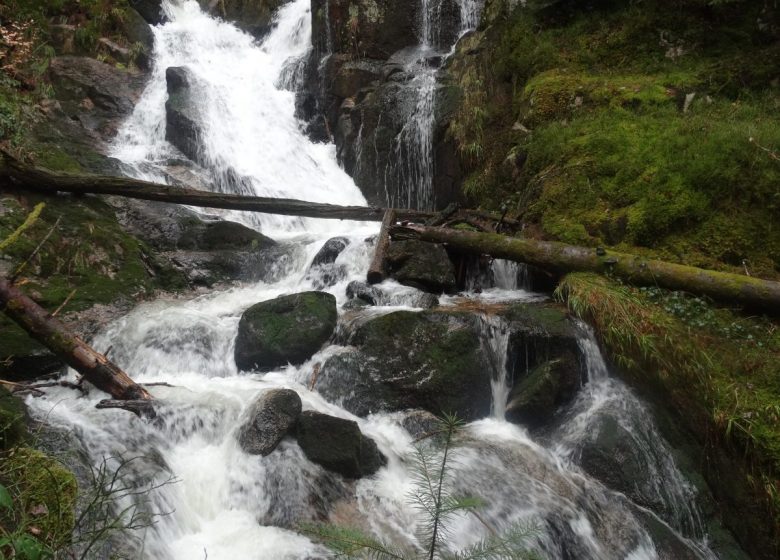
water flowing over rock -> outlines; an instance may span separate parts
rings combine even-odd
[[[357,423],[313,411],[305,411],[299,418],[297,430],[297,440],[309,460],[348,478],[359,478],[372,475],[388,461],[379,451],[375,442],[361,433]]]
[[[437,426],[433,413],[457,412],[465,421],[452,471],[453,492],[484,500],[479,516],[459,516],[451,527],[447,551],[455,554],[491,535],[486,525],[501,531],[517,523],[538,525],[528,544],[540,555],[551,559],[652,560],[695,557],[716,560],[706,535],[715,533],[698,522],[698,493],[685,479],[657,431],[644,430],[639,452],[649,474],[640,494],[624,494],[601,474],[591,475],[579,462],[598,418],[604,413],[631,432],[654,423],[648,409],[627,406],[634,393],[618,384],[588,343],[596,343],[543,295],[524,292],[520,271],[500,263],[481,292],[441,296],[439,308],[423,311],[419,292],[389,279],[367,290],[365,284],[375,226],[228,212],[177,213],[162,204],[156,215],[140,206],[122,209],[124,223],[136,227],[151,248],[173,255],[234,254],[268,273],[227,278],[240,281],[189,297],[144,302],[97,333],[92,342],[142,383],[167,382],[151,387],[160,404],[158,423],[145,422],[123,411],[95,410],[98,394],[74,397],[68,388],[52,387],[46,396],[29,400],[32,414],[79,439],[88,465],[121,455],[144,457],[121,480],[149,498],[143,514],[170,512],[144,531],[144,540],[127,538],[116,551],[133,558],[176,560],[196,558],[263,560],[306,560],[326,557],[329,553],[296,530],[307,521],[356,521],[377,537],[413,551],[419,513],[408,503],[406,490],[415,484],[409,461],[416,440]],[[367,202],[335,159],[345,146],[311,142],[302,132],[294,107],[301,63],[314,42],[323,45],[313,76],[328,44],[328,29],[312,38],[310,24],[337,3],[290,0],[278,9],[272,28],[260,41],[203,12],[197,2],[162,1],[171,23],[153,27],[156,49],[148,86],[111,147],[125,173],[155,181],[195,176],[201,189],[355,205]],[[345,114],[343,134],[354,122],[364,165],[375,145],[428,146],[440,136],[412,135],[444,127],[408,129],[400,138],[389,117],[405,122],[428,106],[420,77],[443,97],[440,63],[448,53],[418,49],[424,41],[415,27],[410,51],[375,60],[335,50],[331,58],[345,69],[328,127]],[[168,68],[186,68],[198,93],[191,121],[198,127],[196,162],[186,162],[165,137]],[[551,361],[561,365],[563,393],[553,386],[537,394],[549,400],[521,426],[503,420],[510,392]],[[394,173],[395,180],[372,185],[378,199],[431,204],[425,181],[413,181],[405,192],[394,190],[401,173],[381,165],[371,173]],[[368,107],[398,85],[406,87],[403,111],[391,102],[375,113],[378,126],[370,131]],[[359,18],[370,18],[372,3],[387,17],[405,3],[353,0]],[[435,169],[434,178],[447,168],[424,157],[403,173],[419,178],[421,169]],[[235,439],[243,434],[260,456],[244,452]],[[349,303],[364,299],[375,305],[349,310]],[[178,483],[147,490],[173,474]],[[434,3],[409,3],[419,24],[418,7]],[[446,101],[436,97],[436,111],[446,111]],[[325,243],[337,236],[350,242],[341,250],[341,242]],[[435,437],[417,443],[436,449]],[[364,33],[363,44],[383,42]],[[435,191],[435,204],[444,199],[444,191]],[[428,32],[429,47],[438,40]]]
[[[237,27],[259,39],[267,35],[272,27],[275,11],[290,0],[197,0],[203,8],[216,16],[236,24]]]
[[[308,66],[306,92],[300,96],[299,109],[315,137],[332,136],[337,146],[339,160],[371,203],[399,207],[425,208],[442,207],[458,199],[462,173],[454,145],[447,133],[460,93],[458,88],[437,79],[443,60],[461,33],[475,25],[481,5],[479,1],[427,0],[419,2],[357,2],[316,0],[313,4],[314,47]]]
[[[336,300],[332,295],[322,292],[307,292],[282,297],[256,304],[243,313],[239,325],[235,353],[236,364],[240,370],[271,369],[290,363],[299,364],[311,357],[330,337],[335,328],[337,320]]]
[[[273,389],[262,394],[250,407],[248,422],[242,426],[238,434],[238,441],[244,451],[250,454],[266,456],[275,450],[280,441],[288,434],[295,425],[301,413],[302,407],[301,399],[295,391],[284,389]]]

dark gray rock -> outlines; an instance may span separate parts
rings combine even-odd
[[[374,441],[361,433],[357,423],[312,411],[305,411],[299,418],[297,428],[297,437],[299,445],[309,460],[348,478],[358,478],[371,475],[387,464],[387,459],[382,455]]]
[[[126,16],[120,24],[122,32],[131,44],[141,46],[134,61],[140,68],[145,69],[149,68],[154,45],[154,35],[148,23],[140,14],[136,9],[129,9],[125,11]]]
[[[337,312],[335,296],[322,292],[305,292],[281,297],[254,305],[244,312],[239,323],[235,352],[236,363],[239,370],[270,369],[288,364],[300,364],[312,356],[331,337],[337,322]]]
[[[296,392],[288,389],[274,389],[265,392],[252,404],[249,414],[250,420],[241,427],[238,436],[239,443],[244,451],[250,454],[261,455],[265,456],[271,453],[295,425],[302,411],[302,401]]]
[[[198,105],[192,90],[195,78],[189,70],[183,67],[171,67],[166,70],[166,77],[168,96],[166,103],[166,140],[176,147],[185,155],[194,161],[199,159],[200,131]]]
[[[399,49],[419,44],[417,24],[418,26],[420,5],[416,2],[411,3],[394,0],[326,0],[312,0],[312,35],[315,39],[315,50],[324,51],[326,38],[330,37],[332,51],[337,53],[356,54],[367,58],[386,59]]]
[[[454,292],[456,288],[455,268],[443,246],[438,244],[433,244],[416,241],[395,241],[390,244],[386,256],[390,276],[402,284],[412,286],[433,293]]]
[[[212,13],[216,16],[235,24],[239,28],[259,39],[263,37],[272,29],[274,16],[277,10],[290,0],[198,0],[203,9]]]
[[[550,419],[558,408],[563,404],[570,402],[575,395],[581,384],[579,365],[576,360],[576,354],[550,360],[538,365],[523,375],[521,381],[512,388],[507,405],[506,418],[510,421],[523,424],[536,425],[541,424]]]
[[[107,139],[113,136],[122,120],[131,113],[140,94],[145,80],[142,75],[106,64],[92,58],[72,56],[61,56],[51,60],[49,67],[49,76],[60,111],[69,119],[77,121],[85,129],[102,138]]]
[[[424,409],[435,414],[450,412],[469,420],[485,416],[489,413],[491,400],[490,377],[490,362],[479,341],[479,326],[477,317],[472,314],[431,311],[419,312],[399,311],[380,316],[357,326],[347,342],[358,348],[331,357],[322,365],[316,388],[328,399],[341,402],[342,406],[356,415],[363,416],[376,411],[395,411],[411,408]]]
[[[404,417],[401,424],[414,439],[418,439],[423,438],[439,430],[441,426],[440,420],[434,415],[429,412],[422,410],[414,410],[408,412]]]
[[[148,24],[153,25],[157,25],[166,22],[167,18],[162,9],[162,0],[129,0],[130,6],[139,13]]]
[[[533,426],[538,426],[550,420],[559,408],[572,400],[584,381],[585,369],[577,341],[577,334],[566,313],[559,306],[541,303],[520,303],[509,306],[501,315],[508,325],[509,333],[508,369],[512,384],[507,411],[507,420]]]
[[[344,237],[337,237],[328,240],[316,255],[312,262],[312,266],[315,266],[334,263],[338,257],[350,243],[349,239]]]

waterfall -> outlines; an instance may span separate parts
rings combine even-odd
[[[505,322],[500,316],[494,315],[481,314],[479,318],[482,344],[490,361],[491,369],[491,391],[492,395],[491,416],[498,420],[504,420],[506,413],[507,404],[511,387],[507,369],[509,340],[509,329]]]
[[[420,209],[433,209],[436,203],[434,188],[435,166],[434,137],[436,121],[436,99],[438,91],[438,71],[443,61],[453,52],[455,44],[441,45],[442,14],[447,0],[421,0],[420,45],[406,54],[406,71],[413,76],[408,88],[415,93],[411,100],[407,102],[405,124],[395,139],[392,158],[385,173],[385,188],[388,206],[402,206]],[[458,0],[460,26],[457,38],[477,26],[483,3],[479,0]],[[397,193],[387,188],[388,178],[399,187]]]
[[[147,560],[300,560],[330,557],[324,548],[296,531],[300,523],[328,519],[358,521],[375,535],[402,546],[415,546],[420,513],[406,500],[415,476],[406,461],[416,442],[404,426],[402,413],[378,413],[359,419],[308,387],[321,361],[344,348],[329,344],[302,366],[288,366],[266,373],[238,374],[233,356],[240,313],[255,303],[290,293],[321,288],[324,282],[310,266],[321,247],[336,232],[351,241],[337,261],[344,275],[326,289],[338,299],[342,323],[362,312],[345,312],[347,283],[364,279],[373,252],[364,238],[377,232],[376,225],[277,218],[226,212],[221,215],[287,239],[290,249],[273,280],[247,284],[184,299],[161,299],[143,304],[107,327],[92,343],[141,383],[164,382],[152,388],[159,403],[157,422],[146,422],[124,411],[95,409],[102,396],[96,389],[83,397],[61,386],[27,402],[34,417],[73,434],[83,455],[94,465],[134,458],[122,482],[138,490],[141,501],[117,505],[162,514],[153,525],[126,534],[96,551],[96,559],[118,554]],[[679,533],[702,558],[711,558],[695,508],[694,492],[680,475],[645,406],[609,374],[591,334],[581,336],[581,350],[588,363],[590,380],[549,441],[502,419],[509,383],[506,364],[509,333],[501,318],[485,314],[481,341],[492,360],[493,416],[466,425],[454,465],[455,492],[477,496],[486,503],[479,516],[459,516],[448,529],[447,552],[454,553],[489,535],[488,528],[526,522],[539,527],[528,543],[546,559],[653,560],[660,556],[640,514],[646,511],[584,472],[576,462],[597,420],[607,416],[618,420],[637,442],[638,451],[655,471],[643,493],[664,505],[660,526]],[[293,0],[280,8],[274,29],[260,45],[230,25],[205,15],[195,1],[163,2],[171,22],[154,28],[156,49],[150,83],[112,149],[133,176],[163,179],[167,161],[183,157],[165,141],[165,69],[185,65],[197,79],[202,136],[201,171],[217,189],[237,189],[235,182],[224,180],[230,170],[246,178],[240,187],[253,194],[348,204],[365,203],[356,186],[337,165],[333,146],[309,142],[296,119],[289,71],[310,45],[309,0]],[[310,462],[295,442],[285,440],[267,457],[244,454],[235,437],[257,395],[270,388],[293,388],[301,397],[304,408],[354,420],[388,458],[388,465],[372,476],[351,483]],[[493,263],[494,280],[506,290],[519,291],[519,270],[506,262]],[[407,292],[391,285],[389,304],[409,303]],[[482,305],[493,300],[471,294]],[[387,310],[370,308],[363,317]]]

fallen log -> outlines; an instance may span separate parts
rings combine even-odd
[[[780,283],[747,276],[709,270],[657,260],[649,260],[637,255],[569,245],[560,243],[510,237],[505,235],[412,225],[391,227],[390,236],[395,240],[414,239],[435,243],[444,243],[461,252],[479,254],[525,263],[559,274],[578,271],[586,271],[608,274],[639,286],[654,286],[706,296],[718,301],[736,303],[763,312],[780,313]]]
[[[154,398],[148,391],[136,383],[121,369],[89,346],[41,307],[5,278],[0,278],[0,310],[24,329],[32,337],[45,346],[66,363],[77,371],[93,385],[118,400],[148,400]]]
[[[290,199],[258,197],[220,193],[153,183],[127,177],[100,176],[85,174],[57,174],[45,169],[24,166],[6,156],[6,174],[15,185],[31,190],[48,194],[64,193],[113,195],[137,199],[180,204],[199,207],[244,211],[313,218],[366,221],[381,221],[385,213],[385,208],[357,206],[343,206]],[[431,216],[430,212],[411,210],[399,210],[397,216],[399,220],[421,221]]]
[[[385,279],[386,273],[386,252],[390,242],[389,233],[391,227],[396,223],[396,212],[392,209],[388,209],[385,213],[382,223],[375,250],[374,256],[367,273],[367,280],[369,284],[375,284],[380,283]]]

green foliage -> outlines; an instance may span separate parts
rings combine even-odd
[[[417,446],[413,457],[414,487],[409,496],[409,502],[419,510],[422,522],[418,540],[413,547],[399,547],[371,536],[358,529],[328,525],[310,525],[303,527],[304,531],[321,540],[341,558],[380,560],[513,560],[529,560],[537,557],[527,546],[528,539],[536,530],[530,526],[514,526],[501,535],[491,530],[491,536],[463,550],[453,553],[447,552],[445,544],[449,526],[454,517],[476,511],[482,504],[477,498],[458,496],[451,492],[451,466],[458,432],[464,424],[454,416],[446,415],[440,419],[440,427],[432,434],[442,443],[439,451],[421,445]]]
[[[765,3],[678,0],[673,7],[651,2],[586,2],[535,2],[510,12],[503,1],[489,2],[483,23],[489,26],[469,37],[453,58],[449,70],[464,92],[464,101],[451,126],[467,176],[462,190],[472,202],[494,210],[506,203],[529,227],[530,234],[577,244],[617,246],[652,257],[712,268],[744,271],[744,259],[751,274],[774,278],[780,274],[780,229],[776,226],[780,203],[780,135],[773,123],[780,104],[776,84],[779,50],[777,8]],[[478,121],[469,116],[475,106],[485,108]],[[473,146],[481,146],[481,156],[473,158]]]

